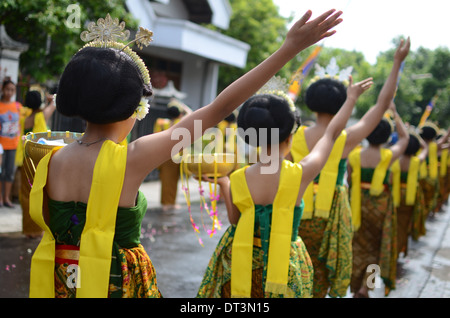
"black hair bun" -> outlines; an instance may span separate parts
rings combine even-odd
[[[40,107],[42,103],[42,101],[41,94],[37,91],[28,91],[25,98],[25,106],[29,108],[34,110],[38,110]]]
[[[170,119],[174,119],[180,116],[181,113],[178,107],[174,106],[172,106],[167,109],[168,116]]]
[[[420,130],[420,136],[425,140],[430,141],[434,139],[437,135],[438,131],[433,127],[431,126],[422,126]]]
[[[71,117],[76,116],[93,123],[104,124],[125,120],[133,114],[143,96],[151,96],[151,85],[144,85],[142,77],[136,65],[128,55],[115,49],[107,48],[86,47],[78,52],[67,65],[60,79],[56,100],[57,109],[61,114]]]
[[[347,97],[347,89],[343,83],[337,80],[329,78],[323,78],[325,79],[320,79],[310,85],[306,91],[305,102],[307,106],[311,111],[319,113],[328,113],[334,115],[337,113],[344,103]]]
[[[239,128],[238,132],[245,142],[255,147],[272,144],[272,129],[278,129],[279,139],[273,142],[279,143],[287,139],[291,133],[295,123],[300,124],[300,118],[298,113],[291,110],[288,101],[284,98],[276,95],[268,94],[260,94],[252,97],[245,102],[239,112],[237,120],[237,124]],[[251,135],[253,130],[256,136]]]
[[[389,139],[393,131],[393,128],[391,124],[386,118],[382,118],[380,122],[370,134],[366,139],[367,139],[370,144],[376,145],[380,145],[386,143]]]
[[[409,134],[409,141],[407,147],[404,152],[405,155],[416,155],[420,148],[420,143],[418,138],[413,134]]]

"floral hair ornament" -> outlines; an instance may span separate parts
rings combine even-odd
[[[353,66],[350,66],[341,70],[337,64],[336,59],[333,57],[325,68],[319,65],[320,64],[315,64],[316,71],[314,76],[310,83],[311,84],[315,82],[320,79],[329,78],[337,80],[341,82],[346,86],[350,85],[348,79],[351,74],[353,70]]]
[[[125,44],[118,42],[118,40],[127,41],[131,32],[125,29],[125,22],[119,22],[118,18],[112,19],[108,12],[105,19],[99,18],[96,23],[92,22],[88,24],[87,31],[83,31],[80,36],[83,41],[88,43],[81,48],[80,50],[86,47],[113,48],[122,51],[132,59],[139,71],[142,77],[144,84],[150,85],[150,77],[148,69],[143,61],[129,46],[134,42],[142,50],[144,46],[148,46],[152,40],[153,32],[147,29],[140,27],[135,36],[135,39]],[[139,120],[143,119],[148,112],[149,105],[147,99],[142,98],[135,112],[132,117]]]
[[[287,101],[292,112],[296,112],[297,110],[294,103],[292,99],[288,94],[289,88],[289,84],[285,82],[287,80],[278,76],[274,76],[263,86],[257,91],[255,95],[266,94],[270,94],[279,96],[283,98]],[[298,129],[298,125],[299,124],[295,123],[291,133],[294,133]]]

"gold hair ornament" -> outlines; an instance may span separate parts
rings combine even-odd
[[[96,23],[92,22],[88,23],[88,31],[83,31],[79,37],[85,42],[90,42],[83,46],[80,50],[86,47],[113,48],[122,51],[130,57],[137,67],[142,76],[145,85],[150,85],[150,77],[148,69],[143,61],[129,46],[130,44],[135,43],[142,50],[144,46],[148,46],[152,40],[153,32],[140,26],[136,34],[135,39],[125,44],[118,42],[118,40],[127,41],[131,31],[125,30],[125,22],[119,22],[118,18],[112,19],[108,13],[105,19],[99,18]],[[149,106],[146,98],[142,98],[132,117],[139,120],[143,119],[148,112]]]
[[[285,82],[287,80],[278,76],[274,76],[263,86],[257,91],[256,95],[266,94],[270,94],[275,95],[282,97],[287,101],[292,112],[296,111],[295,105],[293,101],[289,96],[287,92],[289,91],[289,84]],[[295,122],[293,127],[292,132],[295,132],[298,128],[298,124]]]
[[[316,71],[314,76],[310,83],[311,84],[315,82],[320,79],[329,78],[334,79],[341,82],[346,86],[350,85],[348,79],[351,74],[353,70],[352,66],[342,69],[338,66],[335,58],[333,57],[325,68],[319,65],[320,64],[315,64]]]

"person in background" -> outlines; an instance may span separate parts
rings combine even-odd
[[[30,162],[31,158],[26,158],[24,154],[24,145],[23,140],[20,140],[16,153],[16,165],[19,173],[15,175],[20,177],[19,188],[19,199],[22,210],[22,233],[29,238],[33,238],[40,237],[43,233],[42,229],[31,219],[29,212],[29,195],[31,188],[31,178],[33,171]],[[46,104],[44,108],[41,108],[43,103],[41,94],[42,93],[36,90],[31,90],[26,93],[24,108],[28,108],[31,112],[24,118],[20,118],[21,136],[23,136],[31,132],[35,133],[44,132],[48,130],[47,122],[56,109],[53,96],[48,94],[46,97]]]
[[[352,217],[347,186],[344,181],[349,153],[356,147],[371,133],[388,109],[395,94],[397,80],[401,64],[408,55],[410,47],[410,38],[400,43],[396,51],[391,71],[379,94],[375,105],[368,110],[357,122],[344,129],[334,145],[333,150],[326,164],[320,173],[309,186],[304,196],[305,208],[299,230],[299,234],[305,243],[314,265],[314,297],[323,298],[327,296],[334,297],[344,297],[347,293],[350,282],[352,270],[352,242],[353,234]],[[316,113],[316,121],[308,127],[301,127],[294,136],[290,155],[291,161],[298,162],[309,153],[323,134],[330,122],[347,98],[345,69],[335,78],[326,75],[310,84],[306,91],[305,102],[309,109]],[[372,78],[365,80],[368,84],[372,85]]]
[[[390,119],[383,117],[377,126],[367,138],[368,146],[355,148],[349,155],[348,177],[349,181],[352,213],[352,219],[355,229],[352,245],[353,251],[353,261],[352,274],[350,286],[355,298],[369,298],[369,291],[374,287],[368,277],[373,271],[372,266],[379,266],[381,276],[385,285],[385,295],[389,294],[390,290],[395,289],[397,261],[397,233],[396,212],[393,201],[390,180],[390,167],[404,153],[409,141],[409,135],[403,122],[395,110],[395,106],[392,101],[391,108],[394,115],[395,126],[398,134],[398,139],[395,144],[387,148],[385,147],[394,129],[393,124]]]
[[[2,171],[0,177],[0,206],[12,208],[14,207],[11,196],[11,192],[15,174],[16,167],[15,164],[16,150],[19,144],[20,136],[20,123],[19,123],[22,106],[19,102],[15,101],[16,89],[16,85],[10,80],[3,81],[2,90],[2,95],[0,101],[0,144],[2,144],[4,151],[2,163]]]
[[[161,192],[160,201],[163,211],[176,210],[180,208],[180,205],[176,204],[178,188],[178,183],[180,176],[180,170],[179,163],[176,163],[173,159],[168,160],[158,167],[161,186]],[[167,112],[168,118],[158,118],[155,123],[153,132],[157,133],[168,129],[180,121],[182,117],[186,115],[188,112],[177,105],[175,105],[173,101],[169,102]]]
[[[394,187],[393,191],[398,191],[394,195],[394,203],[397,209],[397,250],[398,254],[402,253],[406,257],[408,250],[408,241],[410,236],[415,240],[425,234],[424,199],[422,189],[419,185],[419,168],[421,163],[426,159],[428,151],[427,145],[413,129],[410,129],[409,136],[409,142],[404,152],[400,157],[393,165],[392,170],[398,169],[398,175],[393,174],[393,178],[399,178],[392,184],[398,183],[398,188]],[[420,149],[422,150],[419,155],[416,155]]]

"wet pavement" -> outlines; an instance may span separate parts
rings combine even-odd
[[[148,200],[148,210],[142,225],[141,242],[149,255],[156,269],[158,285],[164,298],[194,298],[210,258],[219,239],[229,225],[224,204],[218,203],[219,219],[222,223],[222,227],[211,239],[202,228],[199,235],[205,246],[200,245],[191,225],[185,199],[182,190],[178,192],[177,203],[181,204],[181,209],[164,213],[159,206],[160,184],[154,180],[143,184],[141,188]],[[428,218],[426,225],[427,234],[416,242],[410,239],[408,255],[399,257],[399,276],[396,289],[391,292],[388,298],[450,298],[450,209],[448,204],[432,218]],[[0,298],[27,298],[31,257],[41,239],[29,239],[21,234],[21,226],[22,214],[20,205],[16,204],[14,209],[4,207],[0,208]],[[199,204],[198,183],[194,180],[190,180],[193,219],[201,228],[202,216],[207,229],[211,227],[211,221],[205,213],[200,214]],[[384,298],[384,285],[369,294],[375,298]],[[350,293],[346,297],[352,297]]]

